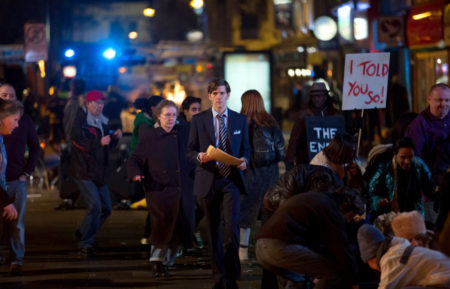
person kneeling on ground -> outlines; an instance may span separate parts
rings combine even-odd
[[[426,286],[423,288],[449,288],[450,284],[450,258],[439,252],[427,248],[411,246],[409,241],[400,237],[386,237],[375,227],[371,225],[365,224],[358,231],[358,241],[362,260],[366,263],[373,269],[381,272],[381,278],[378,289],[385,289],[403,288],[407,286]]]
[[[314,288],[351,288],[357,288],[356,281],[357,264],[350,244],[347,237],[345,222],[350,222],[356,214],[362,214],[364,210],[364,205],[358,194],[347,188],[343,188],[334,192],[309,192],[295,195],[288,199],[276,210],[274,214],[261,229],[257,236],[256,251],[257,259],[263,267],[285,278],[295,282],[304,281],[304,274],[319,279]]]

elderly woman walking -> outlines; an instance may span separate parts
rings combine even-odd
[[[167,266],[173,265],[179,246],[190,247],[192,243],[194,224],[194,215],[195,203],[192,190],[193,184],[194,164],[188,162],[186,155],[187,143],[189,132],[186,126],[176,124],[178,109],[175,103],[167,99],[158,104],[156,111],[157,123],[153,129],[149,127],[141,131],[138,143],[128,161],[128,174],[133,181],[143,182],[150,214],[152,231],[150,237],[150,243],[152,244],[150,261],[152,265],[152,270],[155,277],[164,277],[168,275]]]

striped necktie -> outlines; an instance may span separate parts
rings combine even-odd
[[[229,147],[228,145],[227,130],[225,124],[225,115],[221,116],[222,115],[218,115],[216,116],[219,122],[219,148],[223,151],[229,153],[230,153]],[[229,165],[225,165],[225,164],[219,162],[218,165],[219,171],[222,176],[227,177],[230,173],[231,170]]]

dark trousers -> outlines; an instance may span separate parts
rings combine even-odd
[[[319,254],[305,246],[298,244],[292,244],[276,239],[258,239],[256,245],[255,250],[256,256],[260,264],[265,268],[289,280],[296,282],[303,282],[306,275],[313,277],[321,277],[314,287],[316,289],[332,289],[341,288],[339,289],[351,288],[350,283],[347,279],[349,268],[340,268],[338,264],[332,260],[325,257]]]
[[[112,210],[112,206],[109,189],[106,185],[98,185],[90,180],[76,180],[78,186],[84,199],[87,210],[86,215],[80,227],[81,237],[79,243],[79,248],[92,248],[94,245],[96,235],[103,224],[110,215]]]
[[[77,201],[80,195],[80,191],[77,185],[75,180],[70,176],[70,167],[72,152],[71,143],[65,147],[61,151],[60,159],[58,169],[58,179],[59,179],[58,183],[59,195],[61,199],[68,199],[72,200],[73,204]]]
[[[239,231],[240,207],[240,192],[233,182],[227,178],[216,177],[211,191],[202,201],[202,206],[204,210],[206,223],[208,230],[208,250],[211,261],[212,270],[216,282],[233,281],[240,279],[241,270],[238,252],[239,244]]]

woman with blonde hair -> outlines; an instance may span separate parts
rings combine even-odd
[[[256,90],[248,90],[241,97],[242,106],[241,113],[246,115],[249,125],[249,139],[252,150],[249,166],[245,173],[248,189],[248,193],[242,201],[241,206],[240,233],[240,245],[239,256],[241,261],[248,261],[248,248],[251,226],[254,224],[261,209],[263,210],[263,222],[266,215],[262,206],[264,195],[268,188],[277,180],[279,175],[278,162],[284,159],[285,154],[284,141],[280,127],[274,118],[265,110],[263,100],[261,94]]]

